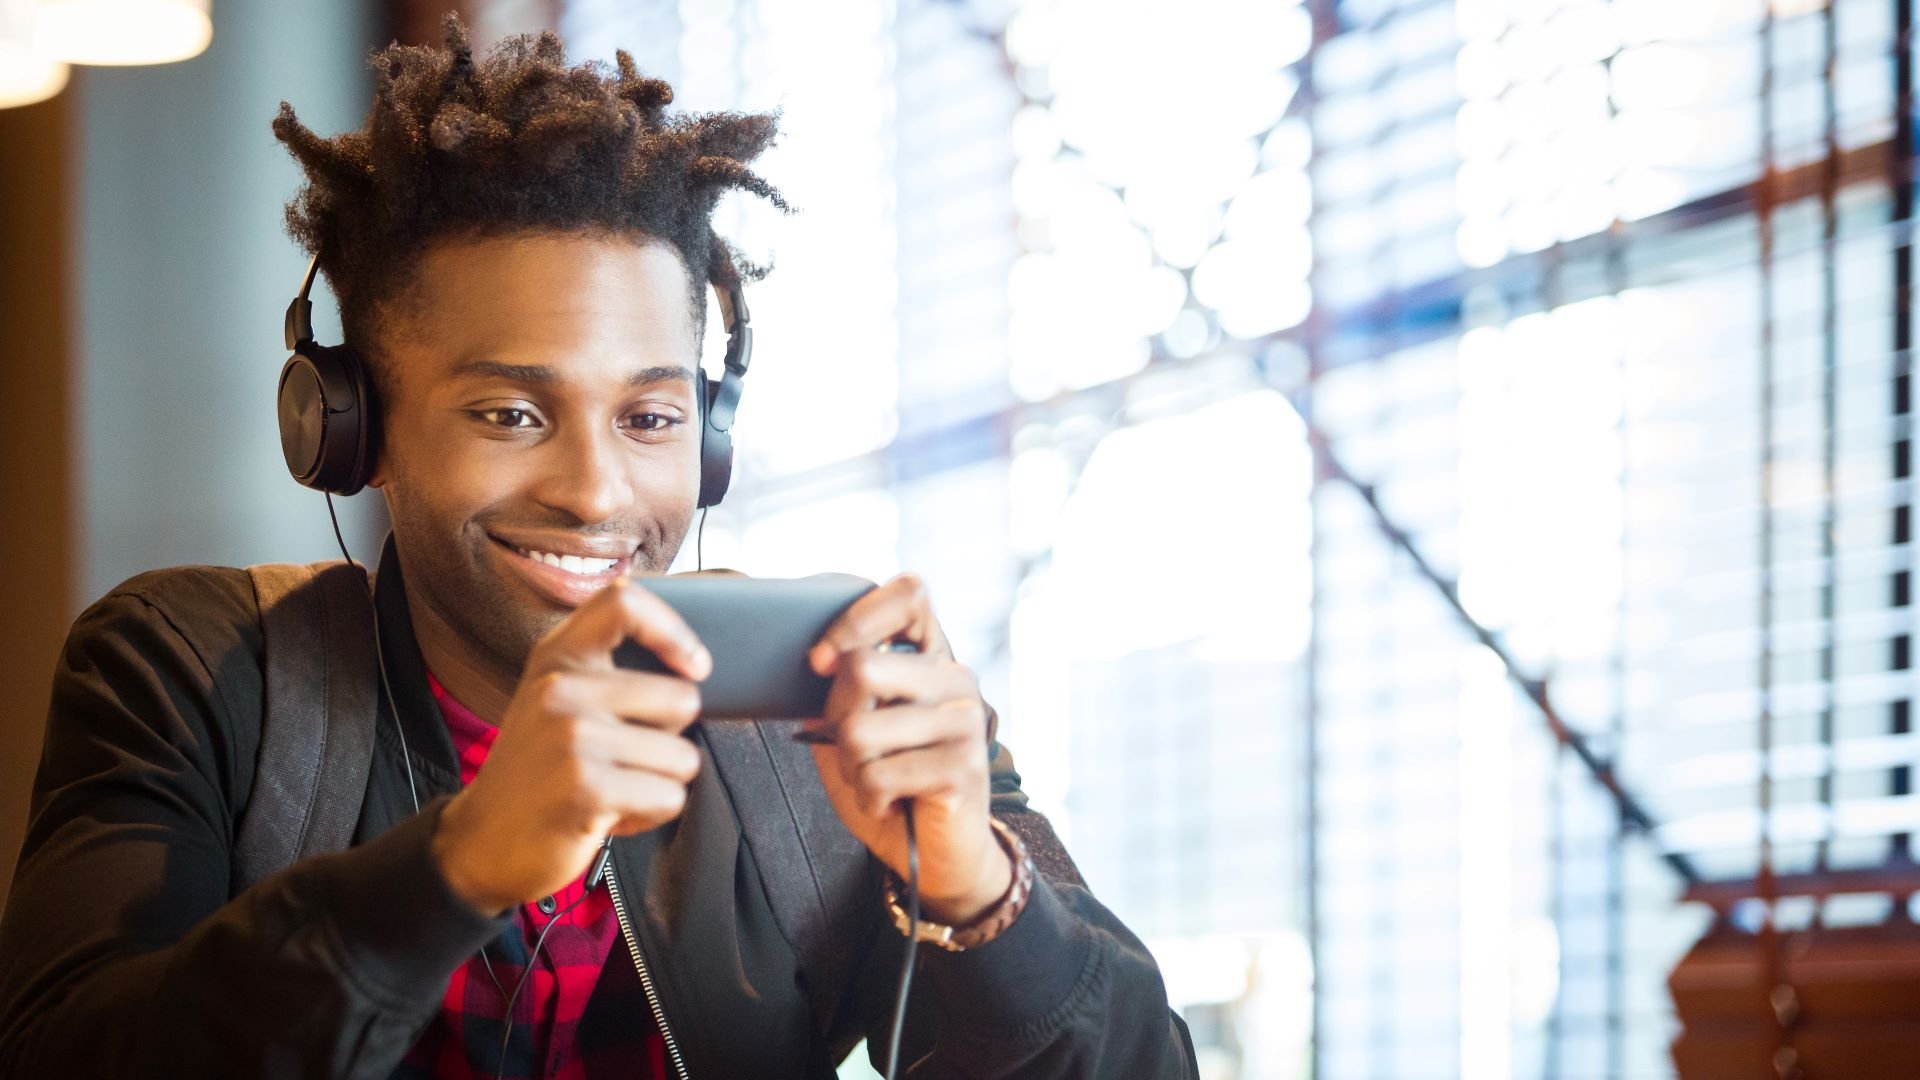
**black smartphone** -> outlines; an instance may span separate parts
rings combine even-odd
[[[701,686],[702,719],[796,719],[820,716],[832,681],[813,672],[807,654],[834,621],[874,584],[852,575],[824,574],[794,580],[711,575],[633,578],[676,610],[713,656],[713,669]],[[613,651],[614,661],[622,668],[660,673],[670,672],[653,652],[629,638]]]

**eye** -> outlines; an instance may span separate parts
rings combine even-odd
[[[683,422],[681,418],[667,414],[652,412],[630,414],[627,418],[627,426],[641,431],[656,432],[664,431]]]
[[[474,415],[483,420],[498,427],[509,428],[528,428],[538,426],[538,422],[528,410],[508,407],[475,411]]]

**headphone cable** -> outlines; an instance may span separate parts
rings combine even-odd
[[[494,1080],[502,1080],[513,1027],[513,1007],[518,996],[536,966],[537,958],[548,932],[576,908],[591,892],[591,888],[583,888],[579,896],[554,914],[536,938],[525,966],[510,995],[504,992],[483,947],[480,954],[490,980],[506,1000],[502,1021],[503,1032]]]
[[[909,928],[888,1046],[884,1080],[895,1080],[900,1046],[917,954],[917,937],[920,911],[919,894],[919,861],[913,804],[909,798],[902,805],[908,857],[907,907]],[[506,998],[501,1049],[495,1075],[497,1080],[504,1074],[505,1056],[512,1032],[512,1008],[534,965],[549,930],[588,896],[590,887],[552,918],[537,936],[525,967],[510,994],[500,985],[484,946],[479,950],[483,965],[496,989]],[[398,736],[412,804],[418,814],[420,805],[403,727],[400,722],[385,664],[377,610],[372,624],[377,663],[388,706],[388,712]],[[375,597],[372,578],[366,567],[353,559],[344,540],[331,494],[324,492],[332,529],[345,561],[361,569],[371,600]],[[706,511],[703,507],[696,537],[696,566],[703,567],[703,542]]]
[[[910,798],[901,804],[907,844],[908,877],[907,888],[908,937],[897,993],[884,1073],[885,1080],[894,1080],[918,946],[919,902],[919,864],[913,802]]]
[[[704,563],[703,554],[704,529],[707,517],[707,507],[702,506],[700,510],[700,518],[696,535],[696,572],[703,570]]]
[[[334,534],[344,559],[350,564],[360,569],[371,601],[375,608],[372,626],[377,665],[388,708],[388,713],[399,741],[412,806],[417,815],[421,808],[404,730],[397,713],[397,707],[384,662],[384,652],[380,632],[380,621],[372,576],[365,565],[354,560],[347,549],[330,492],[324,492],[325,499]]]
[[[478,952],[490,980],[505,1000],[502,1043],[495,1078],[499,1080],[504,1074],[505,1057],[512,1030],[512,1008],[535,965],[548,931],[585,899],[598,880],[594,880],[565,908],[557,912],[537,936],[526,965],[510,994],[500,983],[484,946]],[[399,738],[412,804],[417,815],[420,806],[408,749],[385,665],[379,630],[377,608],[372,626],[379,672],[388,703],[388,712]],[[324,494],[336,541],[344,559],[361,570],[371,598],[375,595],[370,574],[365,566],[353,559],[347,548],[330,492]]]

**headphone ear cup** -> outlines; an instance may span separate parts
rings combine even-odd
[[[292,476],[305,486],[339,495],[352,495],[363,488],[369,475],[374,440],[370,388],[363,364],[351,348],[303,342],[283,366],[278,386],[277,411],[283,457]]]
[[[702,375],[702,392],[699,396],[701,433],[700,458],[701,475],[700,490],[696,508],[702,509],[718,504],[723,498],[729,488],[732,459],[732,444],[730,432],[715,428],[711,423],[714,400],[719,391],[721,381]]]

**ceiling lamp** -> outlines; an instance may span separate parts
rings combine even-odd
[[[210,0],[46,0],[41,9],[40,43],[46,54],[66,62],[96,65],[134,65],[166,63],[188,59],[204,51],[211,39]]]
[[[32,104],[53,97],[63,89],[68,80],[68,65],[40,55],[24,42],[0,38],[0,108]]]
[[[47,55],[36,38],[34,0],[0,0],[0,108],[31,104],[53,97],[66,85],[68,74],[67,65]]]

